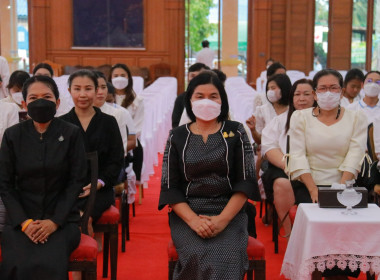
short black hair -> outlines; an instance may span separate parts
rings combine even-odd
[[[14,87],[19,87],[17,88],[22,89],[25,82],[30,78],[30,74],[22,70],[15,70],[11,75],[8,83],[7,88],[10,89]]]
[[[331,75],[335,76],[338,79],[340,87],[343,87],[343,78],[341,74],[337,71],[333,69],[331,69],[327,68],[329,69],[324,69],[319,71],[314,75],[313,80],[313,89],[316,90],[318,83],[320,78],[324,76]]]
[[[274,75],[277,70],[280,69],[284,69],[286,72],[286,67],[279,62],[275,62],[269,66],[267,70],[267,78],[268,78]]]
[[[207,40],[203,40],[202,42],[202,46],[203,48],[208,47],[209,47],[209,41]]]
[[[51,77],[42,75],[36,75],[38,76],[33,76],[31,77],[27,80],[25,82],[22,89],[22,93],[24,101],[26,101],[28,90],[31,85],[37,82],[40,82],[44,84],[49,88],[51,89],[54,95],[57,100],[59,99],[59,91],[57,86],[55,82]]]
[[[42,68],[48,70],[52,78],[54,76],[54,72],[51,66],[52,65],[50,65],[46,63],[40,63],[36,65],[33,70],[33,75],[35,75],[38,70]]]
[[[210,70],[210,68],[206,65],[203,63],[198,62],[198,63],[193,64],[188,68],[188,72],[195,72],[199,71],[203,69],[208,70]]]
[[[94,71],[86,69],[80,69],[70,75],[68,81],[68,85],[70,89],[72,84],[72,83],[75,78],[80,77],[86,77],[90,78],[93,82],[96,90],[98,87],[97,75],[94,72]]]
[[[290,80],[288,76],[285,74],[276,74],[276,75],[269,77],[267,81],[266,87],[266,91],[268,91],[268,88],[269,82],[274,81],[281,90],[281,97],[278,103],[282,105],[289,105],[289,96],[292,85]],[[266,96],[268,100],[267,93],[266,95]]]
[[[216,69],[214,69],[210,70],[217,74],[218,78],[220,79],[223,84],[224,84],[227,78],[226,74],[220,70]]]
[[[191,102],[191,98],[193,94],[195,89],[200,85],[212,84],[218,89],[220,97],[222,102],[221,107],[221,112],[217,119],[219,122],[224,121],[228,119],[228,115],[229,109],[227,94],[224,87],[222,83],[218,77],[214,72],[210,71],[203,71],[198,75],[191,80],[189,84],[186,92],[184,101],[185,105],[186,111],[190,119],[194,122],[196,118],[192,110]]]
[[[355,68],[351,69],[350,69],[345,76],[344,81],[344,86],[348,86],[347,85],[351,80],[355,80],[356,79],[361,81],[362,83],[365,80],[363,72],[359,69]]]
[[[368,72],[367,72],[366,76],[365,74],[364,81],[366,79],[368,75],[372,73],[376,73],[380,75],[380,71],[373,70]]]

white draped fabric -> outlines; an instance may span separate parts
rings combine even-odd
[[[70,94],[68,90],[68,81],[69,75],[61,75],[63,76],[55,77],[53,78],[56,83],[57,84],[60,95],[60,100],[61,100],[59,108],[57,110],[56,117],[58,117],[67,113],[74,107],[74,104]]]
[[[148,87],[143,90],[139,95],[144,98],[144,120],[141,137],[140,141],[144,149],[144,162],[141,177],[141,183],[147,182],[150,175],[154,174],[154,165],[158,165],[158,153],[163,153],[168,135],[169,131],[171,128],[171,116],[177,92],[177,79],[173,77],[161,77]]]
[[[144,89],[144,79],[142,77],[138,76],[132,76],[133,82],[133,89],[138,96]]]
[[[241,77],[231,77],[226,80],[225,87],[227,93],[230,110],[230,112],[233,116],[234,120],[238,121],[244,124],[248,118],[252,116],[253,112],[254,104],[254,100],[257,93],[252,87],[247,84],[245,80]]]

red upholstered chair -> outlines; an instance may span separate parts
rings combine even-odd
[[[247,273],[247,280],[266,280],[266,272],[265,249],[263,244],[258,240],[252,237],[249,237],[248,242],[247,251],[249,262],[249,267]],[[178,259],[178,255],[175,247],[171,239],[168,245],[169,271],[169,275],[168,276],[169,280],[172,280],[175,265]],[[254,279],[253,276],[253,270],[254,272]]]
[[[104,278],[108,276],[108,260],[110,255],[111,277],[112,280],[116,280],[117,276],[117,267],[118,245],[118,223],[120,219],[120,212],[115,206],[111,206],[108,210],[105,211],[99,219],[93,226],[94,232],[98,233],[101,232],[104,234],[103,237],[103,276]]]
[[[97,242],[91,237],[85,234],[81,234],[81,240],[79,245],[72,253],[70,257],[69,264],[69,271],[82,271],[82,279],[86,279],[97,280],[97,256],[98,252],[97,247]]]

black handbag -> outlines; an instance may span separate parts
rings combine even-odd
[[[377,167],[378,163],[374,150],[373,137],[373,124],[371,123],[368,128],[367,147],[368,152],[366,154],[365,158],[361,167],[361,170],[356,180],[356,185],[360,187],[364,187],[368,189],[369,194],[373,189],[375,185],[380,183],[380,173]]]

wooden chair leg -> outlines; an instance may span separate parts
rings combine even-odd
[[[97,273],[95,272],[83,272],[82,275],[82,280],[96,280],[97,278]]]
[[[279,232],[278,217],[277,212],[273,204],[273,213],[272,220],[273,232],[274,250],[275,254],[278,254],[278,236]]]
[[[108,275],[108,260],[110,244],[110,236],[109,232],[104,232],[103,241],[103,278],[106,278]]]
[[[110,248],[110,256],[111,274],[111,280],[116,280],[117,278],[117,268],[118,248],[118,224],[114,224],[116,225],[112,225],[112,229],[111,229],[109,242]]]
[[[121,214],[121,227],[122,231],[121,236],[122,244],[121,248],[122,252],[125,252],[125,248],[126,238],[127,232],[126,234],[127,225],[126,225],[128,217],[127,216],[127,209],[129,208],[129,204],[127,203],[126,202],[125,196],[124,192],[123,194],[122,192],[121,204],[120,202]]]
[[[370,272],[366,272],[366,279],[369,280],[375,280],[375,273],[371,275]]]
[[[176,263],[176,261],[169,260],[168,275],[168,279],[171,280],[173,279],[174,268]]]
[[[320,271],[316,270],[312,273],[311,279],[314,280],[322,280],[322,273]]]
[[[139,184],[139,204],[141,205],[142,204],[143,192],[143,185],[141,184]]]
[[[125,213],[126,217],[125,221],[126,223],[126,240],[129,241],[130,239],[130,232],[129,221],[130,211],[129,207],[130,209],[130,204],[127,203],[126,206],[126,215]],[[133,206],[134,208],[134,204],[133,202]]]
[[[253,260],[254,272],[254,279],[257,280],[265,280],[266,278],[266,261],[264,260]],[[253,279],[251,278],[247,278],[247,280]]]

